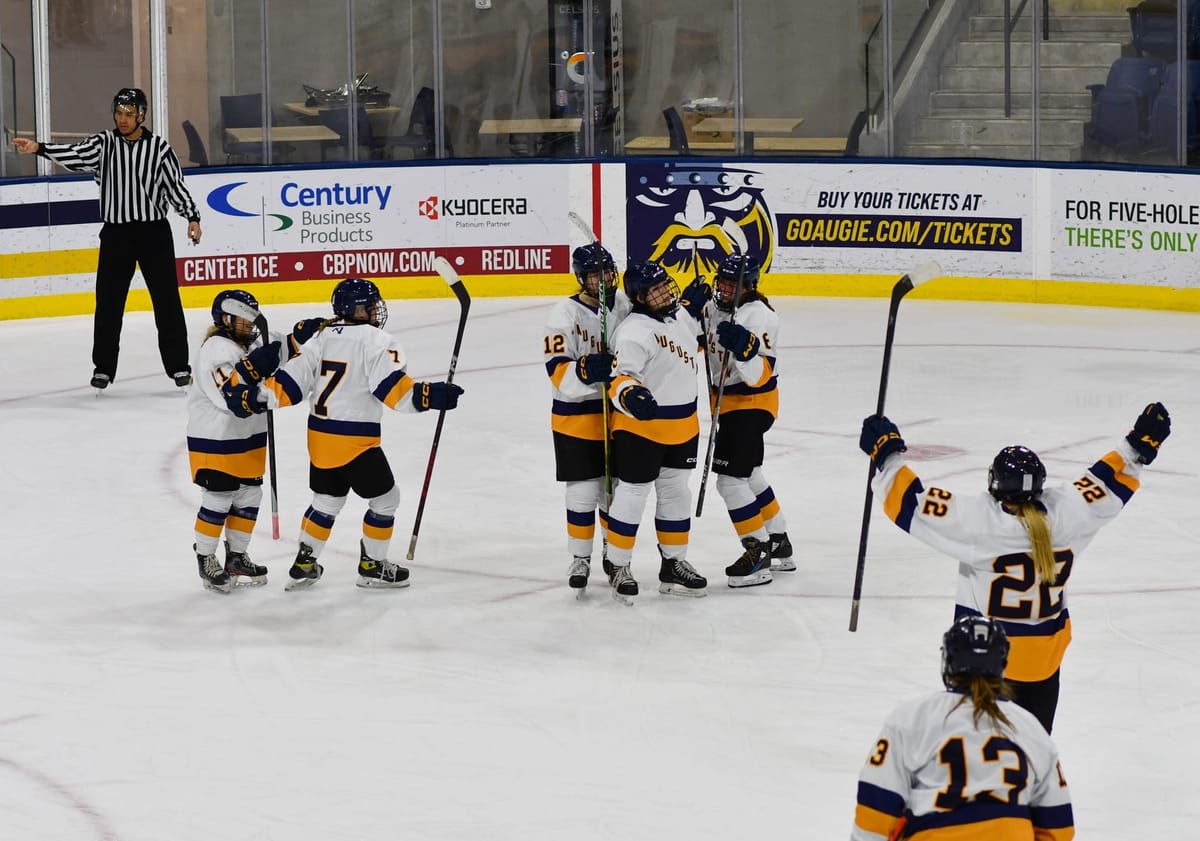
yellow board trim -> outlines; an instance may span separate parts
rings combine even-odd
[[[1077,305],[1192,312],[1200,312],[1200,289],[1111,283],[955,276],[939,278],[914,290],[909,297],[922,299]],[[769,296],[859,297],[888,297],[899,275],[815,274],[770,274],[763,279],[762,291]],[[4,291],[2,279],[73,274],[95,274],[96,249],[17,255],[0,255],[0,292]],[[549,296],[570,294],[577,286],[573,275],[469,275],[462,277],[473,297]],[[88,292],[0,299],[0,320],[90,314],[94,311],[94,293]],[[263,304],[313,303],[326,306],[336,280],[304,280],[246,285]],[[373,278],[386,299],[446,298],[452,295],[440,277]],[[181,286],[181,297],[185,308],[207,308],[218,291],[238,284]],[[128,311],[148,311],[152,308],[147,291],[131,290],[127,305]]]

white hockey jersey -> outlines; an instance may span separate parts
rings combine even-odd
[[[190,465],[193,481],[200,469],[214,470],[242,479],[256,479],[263,476],[266,462],[267,422],[265,415],[254,415],[248,418],[239,418],[230,411],[220,390],[234,375],[234,367],[248,351],[223,333],[217,332],[203,340],[194,367],[194,385],[188,390],[187,403],[188,416],[187,439]]]
[[[697,413],[699,336],[699,324],[681,307],[675,315],[660,319],[635,310],[622,321],[614,336],[615,376],[610,386],[609,395],[617,409],[613,417],[613,431],[623,430],[662,444],[672,445],[685,443],[699,435],[699,422]],[[640,384],[650,390],[658,406],[656,417],[648,421],[639,421],[628,414],[620,405],[620,394],[629,387]]]
[[[382,410],[384,406],[399,411],[417,411],[410,397],[414,382],[406,372],[406,356],[400,344],[387,332],[370,324],[343,324],[326,328],[302,346],[300,355],[287,361],[273,376],[264,381],[262,391],[271,408],[298,404],[308,398],[310,409],[307,438],[310,461],[317,467],[326,469],[344,466],[369,448],[380,446]]]
[[[598,441],[603,439],[603,391],[595,384],[585,384],[578,377],[576,363],[581,356],[603,351],[600,311],[582,302],[577,294],[559,302],[554,308],[544,330],[544,362],[552,387],[551,429],[555,432],[581,439]],[[617,327],[629,313],[630,303],[623,290],[617,290],[613,307],[606,316],[608,336],[612,337]]]
[[[759,338],[759,352],[749,360],[739,361],[717,341],[717,325],[730,320],[731,313],[720,310],[711,299],[705,306],[706,345],[711,357],[710,365],[712,398],[715,402],[715,390],[720,381],[722,365],[729,364],[721,405],[721,413],[749,409],[762,409],[777,419],[779,404],[776,349],[778,338],[778,315],[767,303],[757,299],[743,304],[733,314],[733,320]]]
[[[1069,486],[1046,487],[1041,495],[1058,564],[1058,577],[1050,587],[1036,578],[1030,539],[1022,523],[986,491],[963,496],[937,487],[926,488],[899,453],[887,459],[873,481],[873,489],[889,519],[921,541],[959,561],[955,615],[981,614],[1000,621],[1009,637],[1011,646],[1006,678],[1028,682],[1044,680],[1058,670],[1072,635],[1065,588],[1076,556],[1090,543],[1097,531],[1119,513],[1139,487],[1140,466],[1130,445],[1122,439],[1117,448],[1101,458]]]
[[[1009,700],[998,703],[1013,727],[994,728],[990,718],[983,716],[976,730],[970,698],[948,690],[901,704],[889,716],[859,775],[856,813],[850,841],[880,841],[891,837],[907,814],[902,837],[914,841],[985,839],[992,841],[1069,841],[1075,836],[1069,790],[1052,739],[1033,715]]]

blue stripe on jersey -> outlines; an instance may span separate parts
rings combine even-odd
[[[695,400],[690,403],[679,405],[658,405],[654,420],[673,419],[683,419],[688,418],[695,414],[697,404]]]
[[[187,436],[187,443],[190,451],[199,453],[218,454],[230,454],[245,453],[265,447],[267,443],[267,435],[265,431],[245,439],[217,440]]]
[[[585,527],[594,525],[595,521],[595,511],[582,512],[572,511],[568,509],[566,517],[568,525]]]
[[[895,520],[896,524],[906,532],[910,531],[912,519],[916,512],[919,495],[925,490],[919,478],[915,478],[904,492],[900,509]]]
[[[1064,607],[1055,617],[1040,623],[1025,624],[996,619],[1002,626],[1009,637],[1034,636],[1051,636],[1064,628],[1069,617],[1069,611]],[[956,621],[965,616],[980,616],[984,614],[972,608],[956,604],[954,617]]]
[[[394,516],[385,516],[378,514],[372,510],[368,509],[364,516],[364,523],[367,525],[382,528],[392,527],[394,524]]]
[[[379,384],[373,392],[374,396],[382,402],[401,378],[405,376],[404,368],[392,372]]]
[[[331,529],[334,523],[335,518],[319,511],[310,506],[305,513],[304,518],[309,520],[321,528]]]
[[[604,402],[600,399],[590,399],[585,401],[572,402],[556,400],[552,400],[552,413],[559,415],[581,415],[602,413]]]
[[[574,360],[565,356],[559,356],[546,361],[545,364],[548,376],[553,376],[559,365],[564,363],[573,364]]]
[[[610,515],[608,521],[608,529],[618,535],[631,538],[636,537],[638,529],[638,524],[631,524],[620,521],[614,518]]]
[[[1027,820],[1031,819],[1031,808],[1026,805],[975,801],[947,812],[930,813],[912,816],[906,826],[906,834],[914,835],[922,831],[1006,818],[1013,818]]]
[[[901,816],[905,810],[905,801],[901,795],[876,785],[860,781],[858,784],[857,803],[883,813],[897,817]]]
[[[1101,480],[1109,491],[1117,496],[1123,503],[1127,503],[1133,495],[1134,491],[1116,479],[1116,475],[1111,467],[1103,461],[1098,461],[1090,468],[1091,472]]]
[[[773,374],[764,385],[756,387],[750,386],[744,383],[726,384],[724,393],[731,394],[750,395],[766,393],[776,389],[778,378]]]
[[[668,520],[655,518],[655,526],[657,531],[671,533],[683,533],[690,531],[690,518],[679,520]]]
[[[288,400],[288,405],[299,405],[304,399],[304,394],[295,381],[289,374],[284,371],[280,370],[273,375],[273,379],[283,391]]]
[[[1070,827],[1074,825],[1072,808],[1069,803],[1055,806],[1032,807],[1031,812],[1033,825],[1037,827],[1053,829]]]
[[[381,424],[377,422],[346,421],[321,418],[311,415],[308,419],[308,428],[318,432],[347,436],[381,437]]]
[[[218,512],[202,507],[198,510],[198,519],[211,524],[219,526],[223,525],[227,519],[227,514],[223,512]]]

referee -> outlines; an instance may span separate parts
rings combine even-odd
[[[96,283],[92,387],[102,390],[115,380],[124,310],[135,265],[140,266],[153,305],[162,365],[177,387],[192,384],[185,319],[178,288],[172,231],[166,217],[172,207],[189,221],[187,234],[193,245],[200,241],[199,211],[184,183],[179,160],[165,139],[150,132],[143,125],[148,108],[147,96],[138,88],[122,88],[113,99],[114,130],[97,133],[76,144],[41,143],[27,138],[16,138],[13,143],[18,152],[40,154],[69,170],[91,173],[99,186],[102,223]]]

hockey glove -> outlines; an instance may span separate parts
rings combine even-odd
[[[328,325],[328,320],[317,318],[308,318],[297,322],[288,338],[289,358],[294,358],[300,354],[300,347],[324,329]]]
[[[1151,464],[1156,457],[1161,443],[1169,436],[1171,424],[1169,415],[1165,407],[1159,402],[1146,405],[1142,414],[1138,416],[1131,431],[1127,434],[1126,439],[1137,453],[1139,461],[1143,464]]]
[[[613,378],[612,366],[614,357],[611,353],[602,352],[582,356],[577,360],[576,371],[579,380],[585,384],[603,383],[610,382]]]
[[[249,384],[255,384],[276,371],[280,363],[281,342],[274,341],[250,352],[235,365],[235,369],[242,381]]]
[[[231,379],[220,390],[230,411],[239,418],[247,418],[266,411],[267,405],[257,397],[257,386],[245,383],[234,384]]]
[[[745,327],[730,321],[725,321],[718,324],[716,330],[718,342],[732,354],[738,361],[746,361],[754,357],[759,351],[759,339]]]
[[[873,415],[864,419],[859,443],[860,447],[870,458],[877,471],[888,457],[897,452],[902,452],[907,450],[904,440],[899,433],[898,427],[884,416]]]
[[[712,287],[707,284],[702,277],[697,277],[681,292],[680,306],[686,310],[694,319],[699,320],[706,302],[711,299],[713,293]]]
[[[622,408],[630,415],[636,419],[642,421],[652,420],[656,415],[658,406],[650,390],[638,384],[627,388],[621,392],[619,399]]]
[[[413,402],[418,411],[426,411],[431,409],[440,411],[453,409],[457,407],[459,397],[465,390],[456,384],[443,382],[417,382],[413,390]]]

